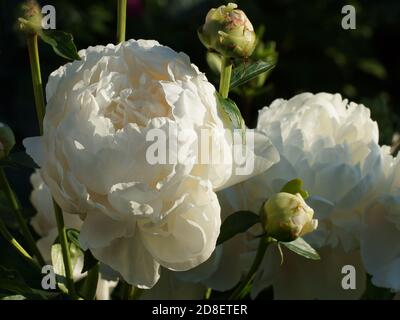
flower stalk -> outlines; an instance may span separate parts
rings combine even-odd
[[[27,40],[30,62],[32,79],[35,101],[36,110],[40,133],[42,136],[43,132],[43,121],[45,114],[45,104],[42,81],[41,77],[40,62],[38,50],[38,37],[37,32],[27,34]],[[62,211],[58,204],[53,200],[55,216],[56,218],[59,237],[62,249],[63,262],[65,267],[67,287],[71,296],[76,298],[76,296],[72,274],[72,269],[68,241],[66,235],[66,231]]]
[[[272,241],[274,240],[267,235],[263,235],[260,239],[259,244],[257,251],[256,256],[250,269],[243,280],[242,280],[238,286],[234,291],[229,298],[229,300],[235,300],[243,298],[248,288],[251,284],[254,279],[256,273],[264,257],[266,251],[269,245]]]
[[[142,289],[135,287],[125,282],[123,284],[122,300],[135,300],[139,299],[143,291]]]
[[[66,278],[66,283],[69,294],[74,298],[76,298],[76,294],[75,287],[73,279],[72,270],[72,266],[69,248],[69,244],[67,238],[62,211],[58,205],[53,198],[53,202],[56,220],[59,237],[59,239],[61,246]]]
[[[232,63],[230,59],[230,58],[222,56],[221,59],[221,72],[220,77],[219,92],[222,96],[225,100],[228,96],[229,92],[230,84],[232,69]]]
[[[19,225],[32,253],[36,256],[40,265],[44,265],[45,262],[38,248],[31,232],[21,212],[21,208],[11,187],[6,176],[3,168],[0,168],[0,185],[10,205]]]
[[[42,81],[41,76],[39,55],[38,50],[38,36],[36,33],[27,36],[27,42],[30,61],[31,72],[33,88],[34,93],[36,110],[39,126],[40,134],[43,134],[43,121],[45,113],[45,102],[44,98]]]
[[[39,271],[41,270],[41,267],[38,262],[33,259],[29,254],[19,243],[12,235],[7,228],[3,221],[0,218],[0,232],[1,234],[10,245],[15,249],[18,254],[32,266]]]
[[[212,292],[212,288],[207,288],[205,293],[204,298],[206,300],[210,300],[210,299]]]
[[[121,42],[125,41],[126,25],[126,16],[127,0],[116,0],[118,1],[117,10],[117,43],[121,43]]]

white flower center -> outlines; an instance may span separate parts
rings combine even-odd
[[[142,74],[139,81],[131,81],[125,76],[113,78],[111,84],[106,84],[103,91],[101,88],[102,93],[98,99],[96,99],[100,108],[100,113],[105,117],[110,119],[116,130],[121,129],[126,125],[130,123],[134,123],[141,127],[145,127],[152,118],[159,117],[171,117],[171,106],[166,102],[165,95],[159,81],[150,79],[147,75]],[[109,98],[109,92],[113,94]],[[102,86],[103,82],[98,85]]]

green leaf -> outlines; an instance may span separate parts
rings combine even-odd
[[[7,297],[19,295],[31,299],[50,299],[56,296],[58,293],[54,292],[46,291],[39,289],[32,288],[28,286],[21,276],[18,271],[10,269],[0,266],[0,287],[1,291],[7,291],[11,293],[10,295],[7,295]]]
[[[56,243],[52,245],[51,250],[51,256],[53,268],[54,271],[57,276],[57,285],[64,291],[68,290],[67,289],[66,283],[65,270],[63,261],[62,250],[61,244],[57,243]]]
[[[278,241],[277,246],[279,252],[280,258],[280,265],[282,266],[284,262],[284,257],[282,249],[280,244]]]
[[[98,262],[98,261],[92,254],[90,250],[86,250],[85,252],[84,250],[84,264],[82,269],[82,273],[83,273],[90,270],[94,267],[95,267]]]
[[[95,298],[99,276],[99,263],[96,263],[88,272],[83,284],[83,286],[80,292],[80,296],[87,300],[92,300]]]
[[[233,129],[238,129],[242,131],[242,138],[244,138],[244,135],[246,130],[246,126],[243,118],[241,114],[239,109],[235,103],[235,102],[228,98],[223,98],[217,91],[216,93],[218,104],[218,106],[222,109],[224,113],[229,119],[233,127]]]
[[[79,231],[75,229],[71,228],[70,228],[66,230],[67,237],[69,241],[70,242],[74,243],[76,247],[80,248],[79,237]]]
[[[239,211],[232,214],[225,219],[221,226],[220,234],[217,241],[217,245],[221,244],[235,236],[237,234],[242,233],[246,231],[256,223],[260,222],[259,216],[253,212],[247,211]]]
[[[27,300],[25,299],[27,298],[22,295],[9,295],[11,296],[6,296],[2,298],[0,298],[0,300]]]
[[[292,194],[295,194],[300,193],[304,200],[308,198],[309,195],[307,191],[303,190],[302,187],[303,183],[301,179],[293,179],[284,185],[280,192],[284,192]]]
[[[274,68],[275,64],[260,60],[250,64],[245,62],[238,67],[234,68],[231,79],[230,89],[240,86],[256,77],[261,74],[270,70]]]
[[[320,257],[316,250],[309,245],[305,240],[300,237],[295,240],[290,242],[281,242],[279,243],[287,247],[291,251],[308,259],[315,260],[320,260]]]
[[[39,34],[40,38],[46,43],[52,46],[55,53],[64,58],[70,60],[81,60],[77,52],[76,46],[73,41],[73,36],[70,34],[62,31],[56,30],[42,30]]]
[[[51,248],[51,256],[54,273],[56,274],[57,278],[57,284],[63,291],[67,290],[66,281],[66,276],[65,269],[62,252],[62,248],[60,243],[54,243]],[[74,271],[76,265],[80,259],[83,259],[83,254],[80,248],[73,242],[69,242],[69,247],[72,269]]]
[[[363,58],[365,59],[360,59],[358,63],[358,68],[362,70],[362,71],[371,75],[381,80],[383,80],[387,78],[387,72],[385,67],[381,62],[376,59],[372,58]]]
[[[1,167],[5,167],[18,168],[16,169],[23,168],[36,169],[40,167],[33,161],[33,160],[29,155],[24,152],[14,152],[16,153],[12,153],[8,156],[1,160],[0,161],[0,165]]]

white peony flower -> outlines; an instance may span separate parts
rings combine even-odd
[[[400,158],[390,158],[387,175],[387,185],[382,191],[382,195],[370,207],[367,211],[364,218],[364,222],[361,234],[361,251],[363,262],[368,273],[372,275],[372,283],[377,286],[391,289],[396,292],[400,292]]]
[[[90,249],[94,256],[120,273],[125,280],[131,284],[146,288],[152,287],[159,278],[160,266],[177,271],[188,270],[205,261],[214,250],[220,227],[220,209],[215,191],[246,178],[236,174],[237,167],[247,168],[248,161],[237,166],[233,160],[232,141],[219,115],[213,87],[183,53],[178,53],[153,41],[132,40],[116,45],[91,47],[80,52],[81,60],[66,65],[51,74],[46,90],[48,100],[43,137],[25,139],[27,151],[41,167],[41,173],[53,196],[65,212],[79,214],[84,221],[80,236],[81,247]],[[268,140],[261,134],[256,136],[256,143],[264,140],[259,157],[251,154],[256,164],[250,174],[264,170],[278,160],[278,155]],[[227,161],[204,163],[201,159],[210,153],[217,154]],[[168,142],[168,155],[163,151],[153,152],[155,142]],[[157,159],[168,159],[167,163],[157,163]],[[208,130],[208,135],[202,139],[203,130]]]
[[[38,247],[46,263],[51,263],[51,248],[57,237],[58,233],[53,203],[50,191],[41,178],[39,171],[37,171],[32,174],[30,178],[33,188],[30,199],[37,212],[35,216],[31,220],[31,225],[41,238],[37,242]],[[111,292],[117,286],[117,281],[110,280],[106,280],[102,274],[99,274],[99,278],[97,286],[96,297],[99,300],[109,300]],[[79,216],[66,213],[63,212],[65,227],[80,230],[82,223]],[[81,273],[83,265],[83,255],[81,255],[74,266],[73,277],[76,281],[86,275]]]
[[[273,285],[275,299],[294,298],[314,299],[359,298],[365,287],[365,273],[359,252],[359,241],[362,215],[369,206],[379,195],[385,180],[387,149],[381,149],[378,144],[378,131],[377,124],[371,120],[369,110],[363,106],[343,100],[339,94],[334,95],[325,93],[314,94],[306,93],[295,96],[288,101],[281,99],[275,100],[270,107],[266,107],[260,111],[257,129],[267,135],[278,149],[281,157],[280,161],[262,174],[221,192],[219,196],[222,209],[222,219],[237,210],[249,210],[258,213],[264,201],[280,191],[287,182],[295,178],[303,179],[304,187],[311,195],[306,202],[315,210],[314,218],[318,219],[318,228],[304,237],[321,255],[321,261],[311,261],[284,250],[285,261],[282,267],[275,247],[271,245],[255,279],[252,295],[254,297],[268,286]],[[245,234],[240,234],[227,242],[223,246],[218,270],[203,282],[219,290],[227,290],[233,288],[248,269],[253,259],[259,241],[253,237],[261,232],[256,227],[251,229]],[[356,269],[357,290],[345,290],[341,287],[342,267],[346,264],[352,264]],[[216,267],[212,263],[208,262],[210,270]]]

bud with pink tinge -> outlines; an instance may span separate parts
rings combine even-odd
[[[228,3],[230,4],[221,6],[208,12],[204,25],[199,28],[198,33],[200,40],[207,49],[215,51],[228,58],[244,58],[248,57],[253,53],[256,43],[256,35],[251,23],[243,11],[237,9],[237,5],[233,3]]]

